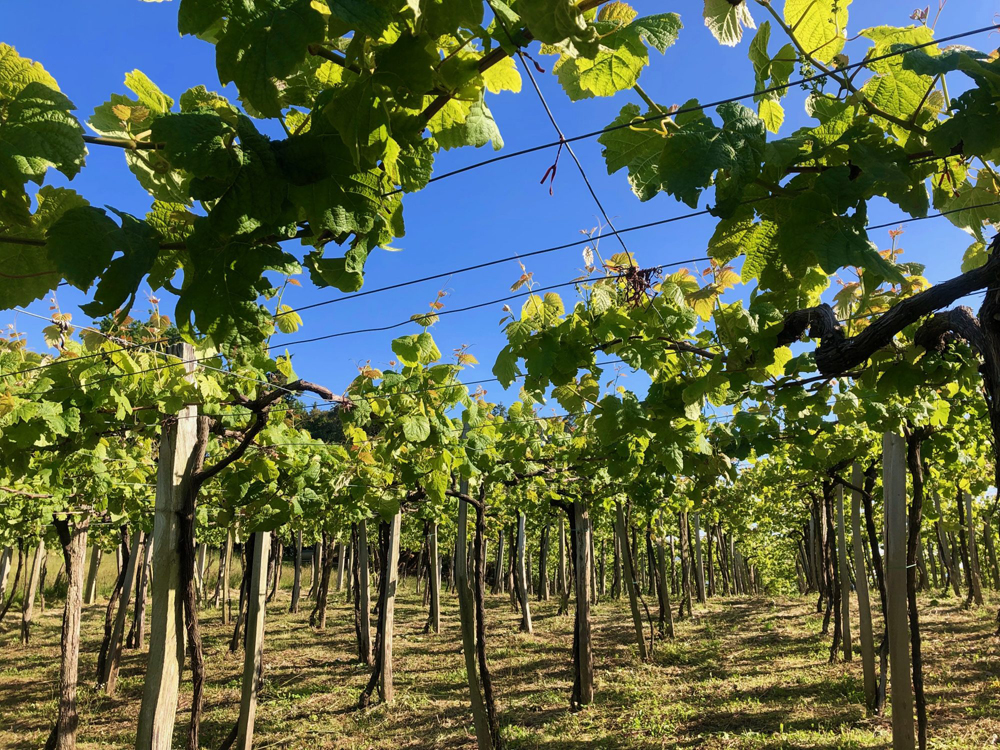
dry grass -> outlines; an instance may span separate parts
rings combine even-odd
[[[595,610],[594,637],[598,690],[595,704],[579,714],[569,713],[571,618],[556,615],[554,603],[533,604],[536,634],[523,635],[505,597],[490,597],[489,651],[506,740],[511,748],[567,750],[590,748],[888,748],[890,741],[888,718],[864,718],[860,663],[828,666],[826,644],[811,603],[798,599],[714,600],[695,620],[679,624],[677,641],[659,644],[652,664],[638,662],[631,641],[631,625],[624,602],[602,602]],[[351,613],[340,596],[324,633],[308,627],[309,602],[299,615],[287,615],[287,592],[268,610],[265,679],[257,721],[257,747],[322,749],[473,748],[454,595],[444,597],[444,626],[441,635],[423,635],[424,611],[408,580],[397,603],[396,704],[360,712],[353,709],[368,673],[355,662]],[[925,600],[923,613],[932,748],[982,748],[997,744],[1000,731],[1000,657],[991,619],[996,606],[963,612],[955,599]],[[41,747],[55,712],[60,612],[52,603],[37,619],[31,648],[19,646],[13,609],[0,636],[0,748]],[[91,687],[104,614],[104,603],[84,609],[80,744],[81,748],[127,748],[133,746],[146,654],[126,651],[117,697],[106,698]],[[202,746],[216,749],[237,717],[242,658],[227,654],[228,636],[216,609],[203,611],[208,679]],[[175,746],[180,748],[188,705],[184,683]]]

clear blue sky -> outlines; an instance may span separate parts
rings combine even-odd
[[[539,181],[556,153],[552,150],[513,159],[441,181],[404,199],[407,235],[396,243],[404,252],[375,252],[367,265],[366,289],[578,239],[580,230],[598,226],[598,211],[566,153],[560,161],[552,197]],[[123,75],[138,67],[175,100],[185,89],[201,84],[235,98],[234,88],[220,89],[211,44],[176,33],[177,2],[144,3],[137,0],[104,0],[100,3],[34,0],[0,4],[0,41],[14,45],[20,54],[41,62],[76,105],[82,121],[113,92],[124,93]],[[655,50],[640,83],[657,102],[668,105],[696,98],[707,101],[753,91],[753,76],[745,55],[752,32],[734,49],[720,47],[703,24],[701,0],[666,3],[641,0],[632,4],[643,14],[678,11],[685,25],[677,44],[661,57]],[[460,307],[505,296],[521,270],[514,263],[304,312],[304,327],[288,340],[396,322],[427,309],[439,289],[447,289],[446,308]],[[358,335],[294,347],[297,373],[339,391],[367,360],[380,367],[393,357],[388,344],[395,336],[420,330],[413,324],[394,332]],[[609,177],[595,139],[575,144],[575,149],[605,206],[618,228],[689,212],[687,207],[663,193],[644,205],[629,191],[624,171]],[[82,173],[69,184],[52,171],[53,184],[68,184],[93,202],[143,216],[152,201],[127,170],[121,151],[94,146]],[[497,323],[503,314],[499,306],[445,317],[432,329],[443,353],[466,344],[481,362],[465,379],[490,377],[493,360],[506,339]],[[970,238],[943,218],[913,224],[901,239],[906,260],[924,262],[931,282],[956,275]],[[703,255],[716,221],[709,216],[626,235],[628,246],[643,267]],[[555,134],[526,78],[522,92],[488,98],[509,151],[552,140]],[[612,98],[570,103],[553,76],[535,74],[566,136],[607,126],[626,102],[639,100],[631,91]],[[996,0],[950,0],[937,28],[939,37],[989,24],[1000,7]],[[915,0],[856,0],[851,7],[850,34],[873,24],[907,25]],[[528,260],[527,266],[541,286],[574,279],[583,265],[579,247]],[[436,162],[438,173],[494,155],[488,147],[441,153]],[[335,290],[313,288],[304,274],[302,289],[291,289],[284,300],[295,307],[342,295]],[[77,307],[88,299],[83,293],[64,286],[58,302],[81,325],[87,321]],[[787,117],[783,132],[806,122],[800,92],[794,91],[786,101]],[[30,334],[29,346],[43,350],[42,322],[20,315],[16,326]],[[872,205],[871,223],[890,222],[901,215],[893,206]],[[962,41],[983,50],[995,48],[996,37],[983,35]],[[517,392],[503,396],[497,383],[486,386],[490,399],[510,402]],[[882,229],[871,237],[881,247],[888,247],[888,233]],[[173,297],[163,292],[163,311],[173,317]],[[552,59],[537,56],[537,44],[530,50],[543,67],[550,68]],[[29,309],[47,315],[48,304],[40,300]],[[642,393],[638,376],[621,382]],[[618,243],[607,237],[601,252],[613,252]],[[764,10],[751,5],[756,20],[764,20]],[[7,312],[0,319],[5,324],[15,317]],[[141,295],[137,315],[147,307]]]

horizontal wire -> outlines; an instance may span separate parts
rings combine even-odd
[[[204,370],[213,371],[247,381],[277,389],[293,395],[301,395],[294,391],[266,381],[208,365],[201,364],[197,366]],[[182,356],[149,348],[145,344],[140,344],[135,347],[158,356],[183,360]],[[119,339],[92,327],[82,326],[75,326],[81,330],[95,333],[115,343],[120,343]],[[14,308],[16,312],[22,313],[46,321],[56,323],[51,318],[19,308]],[[319,401],[318,395],[309,393],[308,395]]]
[[[499,378],[494,377],[470,381],[455,382],[421,389],[398,391],[386,395],[392,396],[405,395],[412,395],[435,392],[440,390],[456,388],[467,388],[471,385],[478,385],[495,382],[501,382]],[[325,402],[320,404],[310,405],[308,412],[304,406],[270,409],[269,414],[303,410],[306,417],[313,410],[328,408],[340,408],[342,404],[334,402]],[[196,418],[200,416],[226,417],[237,416],[252,416],[254,412],[247,410],[243,412],[228,412],[224,414],[181,416],[176,417],[177,420]],[[373,402],[385,397],[372,394],[351,394],[350,399],[359,398]],[[620,364],[629,364],[623,360],[618,359],[593,363],[598,367]],[[519,380],[529,376],[525,373],[519,373],[514,376],[514,380]]]
[[[913,45],[824,72],[804,77],[798,80],[765,88],[760,90],[699,105],[679,108],[665,115],[661,114],[634,119],[627,123],[605,127],[601,129],[503,154],[431,177],[427,184],[477,169],[481,167],[566,144],[588,139],[643,123],[658,121],[681,114],[695,113],[719,106],[789,89],[843,73],[850,69],[864,67],[876,62],[905,54],[924,48],[960,39],[982,33],[996,31],[999,25],[993,24],[919,44]],[[382,194],[386,197],[403,192],[402,187]]]
[[[415,316],[404,321],[386,326],[346,331],[296,341],[286,342],[268,347],[268,351],[284,347],[288,347],[356,334],[378,332],[393,330],[421,319],[469,311],[530,295],[536,292],[571,286],[578,283],[615,277],[609,277],[579,278],[573,281],[533,290],[462,308],[429,313]],[[866,228],[866,230],[882,229],[902,224],[942,217],[961,212],[999,205],[1000,200],[956,209],[951,209],[920,217],[908,217],[882,224],[874,225]],[[89,387],[90,385],[122,379],[134,375],[145,374],[174,366],[191,363],[197,363],[214,359],[214,356],[180,361],[175,364],[141,370],[135,373],[98,379],[78,386],[70,386],[50,390],[69,390],[79,387]],[[34,367],[29,371],[35,371],[65,363],[60,359],[45,365]],[[673,218],[669,221],[674,221],[708,213],[708,210]],[[652,267],[659,269],[692,261],[678,261]],[[633,228],[627,228],[619,231],[628,231]],[[226,371],[219,371],[228,374],[233,374]],[[375,293],[375,289],[369,293]],[[11,375],[18,373],[7,373]]]
[[[352,335],[389,331],[409,324],[436,317],[466,312],[529,296],[539,292],[544,292],[588,282],[624,278],[625,274],[617,274],[598,277],[579,277],[570,281],[537,288],[488,301],[454,309],[418,314],[399,322],[383,326],[344,331],[275,345],[267,347],[268,351],[286,346],[290,346],[311,343]],[[665,264],[650,267],[643,270],[660,270]]]

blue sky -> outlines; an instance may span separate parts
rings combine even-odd
[[[403,252],[376,251],[368,261],[366,289],[575,240],[599,224],[598,211],[567,153],[561,157],[552,197],[539,181],[554,159],[555,149],[508,160],[431,184],[423,192],[405,197],[406,236],[395,243]],[[144,3],[137,0],[105,0],[99,4],[48,0],[0,4],[0,41],[14,45],[20,54],[41,62],[76,105],[82,121],[114,92],[125,93],[124,74],[138,67],[175,100],[186,89],[201,84],[235,98],[233,87],[221,89],[215,69],[213,45],[176,33],[177,2]],[[659,104],[680,104],[691,98],[708,101],[753,91],[753,75],[746,53],[752,31],[737,48],[721,48],[702,23],[702,0],[681,0],[671,3],[643,0],[631,3],[643,14],[678,11],[685,26],[676,45],[662,56],[651,50],[651,65],[640,78],[643,87]],[[397,322],[426,309],[441,288],[447,290],[446,310],[504,297],[521,272],[514,263],[307,311],[300,332],[272,343]],[[420,330],[415,324],[392,332],[357,335],[293,347],[298,375],[342,390],[367,360],[382,368],[392,357],[389,342],[396,336]],[[630,191],[623,171],[609,177],[595,139],[573,145],[608,213],[619,228],[690,212],[689,208],[663,194],[643,204]],[[93,146],[84,171],[69,184],[96,205],[108,205],[140,216],[152,201],[127,170],[121,151]],[[481,364],[465,376],[469,380],[489,377],[495,355],[506,341],[500,328],[501,304],[485,309],[443,317],[432,330],[443,353],[467,344]],[[708,215],[626,235],[627,245],[643,267],[703,256],[716,221]],[[912,224],[900,240],[906,260],[924,263],[932,283],[955,276],[970,238],[943,218]],[[527,79],[521,93],[490,96],[489,101],[509,151],[553,140],[555,134]],[[605,127],[627,101],[641,103],[633,92],[572,104],[552,76],[535,74],[566,136]],[[989,24],[1000,7],[996,0],[950,0],[937,27],[938,37]],[[878,24],[906,25],[915,0],[856,0],[851,7],[850,33]],[[540,286],[574,279],[583,265],[579,246],[526,261]],[[440,153],[434,169],[438,174],[494,155],[490,147]],[[342,296],[337,290],[313,288],[305,274],[302,288],[290,288],[284,301],[295,307]],[[74,323],[87,323],[77,306],[88,300],[84,293],[65,287],[57,295],[62,310],[74,313]],[[43,349],[42,322],[20,314],[15,321],[33,349]],[[794,91],[785,102],[787,117],[783,132],[805,123],[801,92]],[[889,222],[901,216],[893,206],[872,205],[871,223]],[[981,50],[994,49],[997,37],[985,34],[962,41]],[[495,382],[486,386],[490,400],[513,401],[516,391],[503,395]],[[870,238],[882,248],[889,246],[887,230],[878,230]],[[633,375],[620,382],[642,393],[641,379]],[[172,316],[173,297],[162,291],[163,311]],[[621,249],[613,238],[603,240],[602,254]],[[38,301],[29,310],[48,315],[48,302]],[[553,59],[538,56],[536,44],[529,50],[545,69]],[[765,12],[751,3],[754,19],[764,21]],[[772,35],[772,53],[783,42],[777,30]],[[0,316],[2,324],[14,321],[14,312]],[[141,295],[136,313],[147,308]],[[572,288],[562,295],[571,305]]]

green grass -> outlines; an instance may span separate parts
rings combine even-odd
[[[555,602],[533,603],[535,635],[522,635],[506,595],[488,599],[488,648],[505,739],[512,750],[544,747],[552,750],[686,748],[890,748],[890,720],[864,717],[860,663],[826,665],[827,643],[811,601],[796,599],[730,599],[696,609],[696,619],[678,623],[676,642],[659,642],[650,663],[638,662],[626,603],[602,601],[594,611],[594,652],[597,681],[596,703],[579,713],[570,713],[572,616],[557,616]],[[308,627],[309,601],[297,616],[286,613],[291,572],[286,565],[282,591],[267,613],[264,679],[257,720],[256,748],[367,749],[475,748],[466,696],[464,662],[459,647],[456,598],[443,596],[443,633],[424,635],[425,612],[408,579],[398,597],[395,647],[396,703],[360,711],[354,709],[368,672],[354,660],[352,611],[338,594],[325,632]],[[1000,733],[1000,659],[993,634],[995,606],[965,613],[954,598],[925,599],[922,613],[931,746],[935,750],[989,747]],[[50,596],[46,611],[37,616],[31,648],[19,646],[16,613],[12,608],[0,637],[0,748],[41,747],[55,714],[61,605]],[[145,652],[125,651],[118,694],[110,699],[94,690],[92,679],[102,631],[106,599],[84,611],[80,703],[80,748],[132,748],[143,683]],[[201,611],[208,673],[202,747],[217,748],[237,717],[242,657],[228,654],[229,628],[222,626],[218,609]],[[183,682],[175,745],[182,748],[191,684]],[[103,594],[110,588],[115,563],[108,559],[102,569]]]

